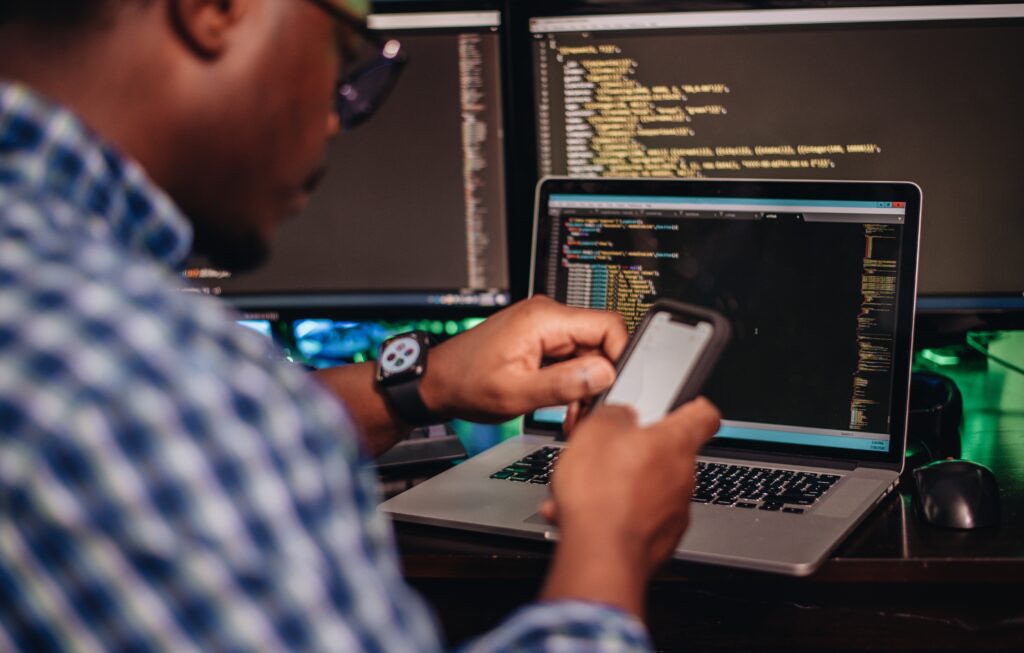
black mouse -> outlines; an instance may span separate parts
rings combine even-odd
[[[991,527],[998,524],[1000,518],[999,491],[994,474],[988,467],[970,461],[949,459],[937,461],[914,470],[913,474],[916,482],[918,511],[925,521],[939,527],[958,529],[974,529]]]

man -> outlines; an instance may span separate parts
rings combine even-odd
[[[376,389],[369,366],[353,366],[327,372],[318,381],[279,359],[268,343],[234,326],[236,316],[212,298],[182,292],[175,272],[192,246],[214,259],[240,266],[256,264],[281,216],[300,209],[317,176],[326,143],[339,129],[332,96],[363,6],[339,0],[10,0],[0,6],[0,650],[242,650],[433,651],[441,644],[424,605],[401,581],[388,523],[375,511],[375,480],[363,465],[367,451],[383,451],[408,431]],[[556,473],[547,513],[563,533],[541,599],[471,646],[477,651],[540,650],[628,651],[649,646],[641,622],[644,585],[685,529],[696,450],[718,428],[717,412],[700,400],[643,430],[629,408],[604,407],[580,423]],[[498,420],[544,405],[582,400],[609,386],[627,334],[613,315],[570,309],[541,298],[509,308],[475,329],[434,349],[421,389],[422,401],[435,414]],[[605,468],[602,483],[592,484],[588,469]]]

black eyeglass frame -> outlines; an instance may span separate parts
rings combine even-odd
[[[310,0],[333,18],[351,29],[362,39],[373,46],[378,53],[377,58],[344,73],[338,84],[336,98],[336,110],[344,130],[351,130],[359,126],[374,114],[392,91],[408,59],[398,40],[392,39],[384,39],[368,27],[366,21],[353,15],[329,0]],[[384,74],[383,83],[378,83],[375,89],[367,93],[361,94],[358,85],[361,80],[365,80],[372,74]]]

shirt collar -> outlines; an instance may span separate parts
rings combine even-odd
[[[74,113],[41,97],[26,86],[0,80],[0,193],[6,187],[16,186],[40,197],[56,196],[81,210],[84,219],[105,224],[114,238],[130,249],[153,257],[172,268],[181,268],[192,246],[192,226],[171,199],[151,181],[139,164],[120,153],[85,126]]]

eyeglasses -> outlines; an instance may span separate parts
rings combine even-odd
[[[369,29],[364,21],[355,17],[330,0],[310,0],[338,21],[344,33],[339,37],[343,48],[344,63],[336,98],[336,109],[343,128],[349,130],[358,127],[375,113],[394,87],[407,60],[400,42],[394,39],[383,39]]]

